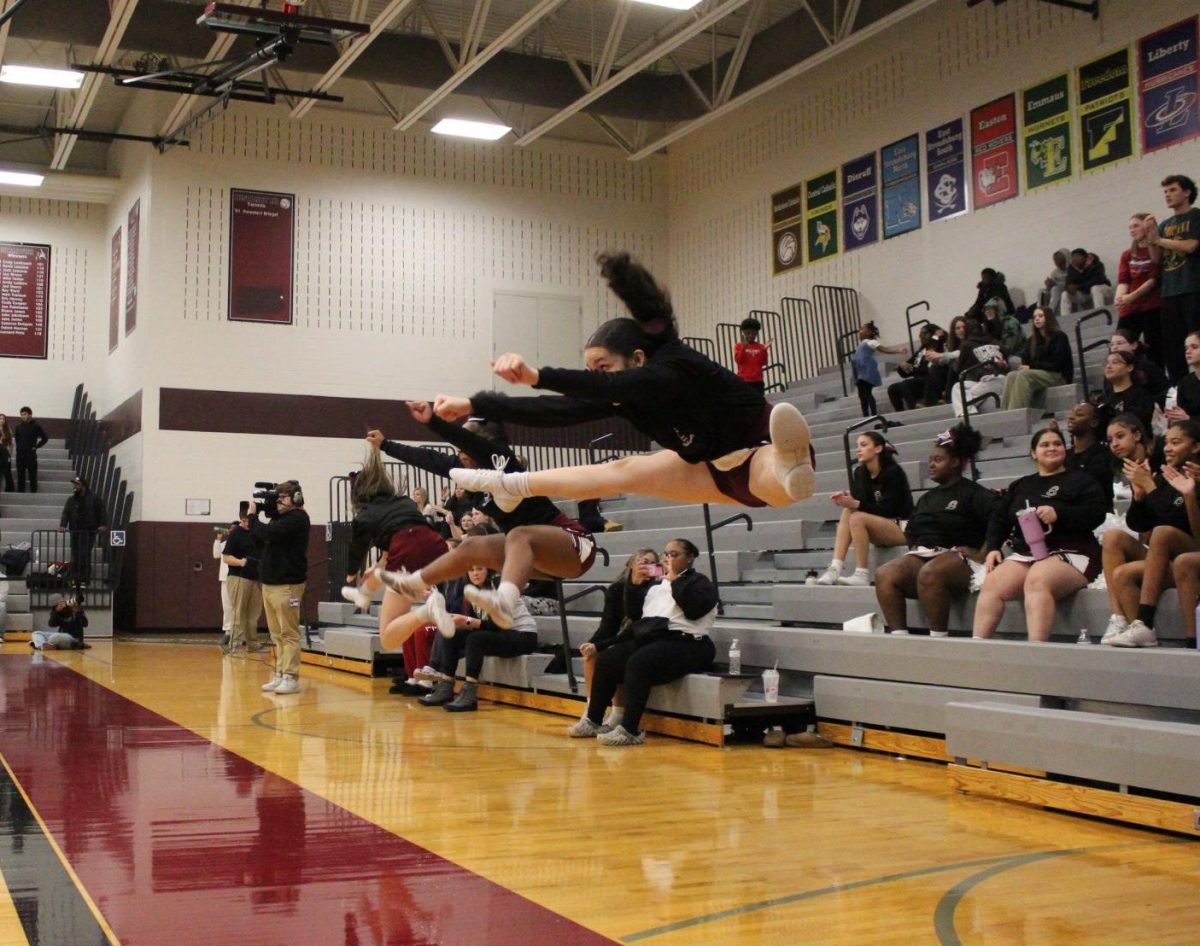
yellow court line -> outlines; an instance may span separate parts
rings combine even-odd
[[[30,946],[11,896],[10,890],[2,870],[0,870],[0,946]]]
[[[112,946],[120,946],[120,942],[77,875],[71,864],[44,822],[39,812],[16,777],[3,755],[0,755],[0,762],[21,795],[40,828],[44,836],[60,860],[69,876]]]

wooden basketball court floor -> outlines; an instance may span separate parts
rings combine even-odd
[[[606,749],[565,737],[563,718],[491,704],[459,716],[387,695],[386,684],[305,667],[299,696],[262,695],[268,667],[256,658],[223,658],[213,645],[97,641],[91,651],[33,655],[26,645],[6,644],[0,657],[0,875],[0,944],[336,944],[342,946],[643,943],[654,944],[962,944],[966,946],[1062,946],[1066,944],[1194,944],[1200,940],[1200,848],[1193,840],[953,793],[942,765],[848,750],[719,749],[654,737],[642,748]]]

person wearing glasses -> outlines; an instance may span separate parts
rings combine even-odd
[[[718,594],[715,585],[692,567],[700,551],[686,538],[667,541],[663,554],[665,572],[660,579],[656,567],[642,561],[634,566],[630,579],[648,587],[640,603],[630,600],[632,624],[626,637],[598,654],[585,717],[567,730],[572,738],[594,737],[603,746],[627,746],[643,744],[646,736],[638,728],[652,688],[710,668],[716,652],[709,634],[717,616]],[[625,707],[620,723],[604,723],[604,714],[623,683]]]

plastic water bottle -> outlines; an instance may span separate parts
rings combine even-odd
[[[1088,645],[1092,643],[1090,639],[1086,628],[1081,628],[1079,636],[1076,642],[1077,644]]]
[[[728,657],[728,666],[730,674],[741,674],[741,653],[738,639],[734,639],[731,644]]]

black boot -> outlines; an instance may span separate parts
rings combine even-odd
[[[451,712],[471,712],[477,710],[477,684],[468,682],[464,684],[457,698],[453,702],[445,704],[444,709]]]
[[[454,685],[452,680],[440,680],[435,685],[432,691],[418,699],[419,703],[426,706],[437,706],[450,703],[454,698]]]

